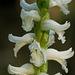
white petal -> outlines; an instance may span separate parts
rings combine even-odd
[[[53,75],[62,75],[60,72],[55,74]]]
[[[70,58],[74,55],[74,50],[73,52],[71,47],[70,49],[69,49],[65,51],[58,51],[55,49],[47,49],[47,57],[48,59],[53,58],[65,59],[69,59]]]
[[[30,45],[29,44],[29,48],[30,52],[33,52],[33,50],[37,50],[41,51],[41,48],[39,42],[35,41]]]
[[[55,40],[54,35],[50,35],[48,41],[49,42],[45,45],[49,47],[50,46],[54,43],[55,43]]]
[[[34,74],[34,70],[33,65],[30,64],[26,64],[20,67],[15,67],[10,65],[8,66],[8,70],[9,74]]]
[[[56,33],[52,30],[50,30],[49,35],[50,37],[50,35],[54,35]]]
[[[38,67],[42,65],[44,63],[46,63],[47,59],[46,51],[42,48],[40,46],[39,42],[35,41],[30,45],[29,44],[29,49],[31,53],[32,51],[31,56],[32,57],[30,61],[31,62],[34,64],[36,65],[34,66],[38,66]]]
[[[60,4],[58,5],[63,4],[67,4],[71,2],[73,0],[55,0],[57,4]]]
[[[41,29],[44,30],[50,30],[50,29],[54,31],[62,31],[68,29],[70,26],[70,22],[65,21],[67,22],[66,23],[61,25],[61,24],[58,23],[53,20],[45,20],[42,24]]]
[[[58,36],[58,40],[61,40],[62,44],[64,44],[66,40],[64,34],[66,33],[63,31],[59,32],[57,32]]]
[[[63,5],[64,5],[69,3],[73,0],[50,0],[50,4],[49,2],[50,7],[54,6],[58,5],[56,6]]]
[[[31,54],[31,57],[30,62],[34,64],[35,66],[40,67],[44,62],[43,54],[40,54],[42,53],[38,50],[34,50]]]
[[[39,10],[38,6],[37,6],[36,2],[31,4],[26,3],[26,1],[24,0],[20,0],[20,6],[24,9],[28,11],[29,10]]]
[[[31,31],[34,26],[34,24],[33,20],[36,21],[40,21],[40,16],[38,12],[39,11],[33,10],[29,11],[29,12],[24,10],[23,8],[21,11],[22,24],[22,28],[26,31],[29,32],[27,31]]]
[[[21,11],[21,18],[24,19],[26,18],[24,17],[32,17],[34,21],[39,21],[40,20],[40,16],[38,11],[34,10],[29,11],[25,11],[23,8]]]
[[[33,33],[30,33],[26,34],[24,36],[20,37],[14,36],[11,34],[10,33],[8,37],[11,42],[16,43],[15,46],[14,51],[15,57],[17,57],[17,53],[21,47],[22,47],[27,44],[31,43],[34,39],[35,38],[35,34]]]
[[[65,21],[67,22],[66,23],[62,25],[61,25],[58,23],[52,20],[45,20],[42,24],[41,29],[44,30],[51,30],[55,31],[58,35],[58,39],[62,41],[63,44],[65,41],[66,41],[64,35],[65,32],[63,31],[66,30],[70,27],[70,22]]]
[[[52,0],[50,0],[49,5],[49,7],[52,7],[57,5],[56,1]]]
[[[63,71],[64,69],[67,74],[68,70],[66,67],[67,65],[65,59],[71,58],[74,54],[74,50],[73,52],[71,47],[69,50],[65,51],[58,51],[54,49],[47,49],[47,59],[50,60],[54,60],[58,62],[62,65]]]
[[[65,13],[63,14],[67,14],[65,15],[69,14],[68,7],[67,8],[68,4],[69,3],[73,0],[50,0],[49,7],[58,6],[59,6],[61,11]]]
[[[37,75],[50,75],[48,74],[47,74],[43,72],[42,72],[39,74]]]
[[[67,15],[68,14],[71,12],[68,10],[68,5],[59,5],[60,9],[63,13]]]

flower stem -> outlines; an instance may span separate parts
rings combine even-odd
[[[40,10],[40,14],[41,18],[40,22],[36,22],[35,25],[36,23],[35,33],[37,40],[40,44],[40,46],[46,50],[46,48],[45,48],[48,41],[49,36],[49,32],[51,31],[43,31],[41,30],[41,26],[42,22],[50,18],[50,16],[48,12],[49,5],[47,4],[49,4],[49,0],[37,0],[37,4]],[[47,73],[48,67],[48,62],[44,63],[41,67],[37,68],[36,66],[36,70],[34,75],[38,75],[40,71],[41,72]]]

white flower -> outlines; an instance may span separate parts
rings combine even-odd
[[[34,22],[32,21],[40,21],[40,16],[38,12],[39,11],[34,10],[28,11],[24,11],[26,10],[22,9],[21,12],[22,25],[22,27],[24,30],[28,32],[29,31],[31,31],[34,25]]]
[[[49,2],[50,7],[57,6],[59,6],[61,11],[65,13],[63,14],[67,14],[65,15],[69,14],[70,11],[68,11],[68,5],[66,5],[72,1],[73,0],[50,0],[50,4]]]
[[[62,75],[60,72],[55,74],[53,75]]]
[[[31,4],[26,3],[26,1],[24,0],[20,0],[20,6],[27,11],[34,10],[38,10],[39,12],[39,9],[36,2]]]
[[[67,30],[70,26],[70,22],[65,21],[67,22],[66,23],[62,25],[61,25],[53,20],[46,20],[42,23],[41,28],[43,30],[51,30],[55,31],[58,35],[58,39],[62,41],[62,43],[65,43],[66,40],[65,39],[64,32],[65,34],[64,30]]]
[[[31,52],[31,57],[30,62],[34,64],[35,66],[39,67],[43,64],[46,63],[47,58],[46,51],[40,47],[40,44],[38,42],[34,41],[30,46],[29,44],[29,49],[32,53]]]
[[[10,33],[8,37],[11,42],[16,43],[15,46],[16,47],[12,50],[14,50],[14,54],[16,58],[17,57],[17,53],[22,46],[23,48],[23,46],[28,44],[32,42],[34,40],[35,36],[35,34],[33,33],[30,33],[26,34],[24,36],[20,37],[14,36],[11,34]]]
[[[26,63],[28,64],[25,64],[20,67],[15,67],[10,65],[8,66],[8,70],[9,74],[22,75],[29,75],[34,74],[34,68],[32,64]]]
[[[37,75],[50,75],[48,74],[47,74],[43,72],[42,72],[39,74]]]
[[[66,51],[58,51],[55,49],[47,49],[47,60],[54,60],[61,64],[62,65],[62,69],[65,70],[66,73],[68,73],[68,69],[65,67],[67,66],[66,59],[67,59],[71,58],[74,54],[74,50],[73,52],[71,47],[70,49],[69,49]]]

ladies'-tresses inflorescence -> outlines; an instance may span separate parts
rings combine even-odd
[[[22,8],[20,18],[21,16],[22,22],[22,26],[23,30],[27,32],[32,30],[32,29],[34,26],[34,21],[36,26],[35,31],[35,33],[28,33],[24,35],[21,37],[15,36],[11,34],[9,34],[8,38],[10,39],[8,40],[16,44],[15,45],[15,46],[13,50],[14,50],[14,56],[17,57],[17,54],[20,49],[24,46],[28,44],[29,44],[29,45],[28,49],[29,48],[31,55],[30,53],[31,58],[30,59],[30,63],[25,64],[20,67],[16,67],[12,66],[9,64],[8,68],[8,72],[11,74],[20,75],[48,75],[47,72],[48,66],[47,62],[48,60],[52,60],[56,61],[61,65],[63,70],[65,70],[66,73],[68,73],[68,71],[66,59],[67,59],[71,58],[74,54],[74,51],[72,51],[72,48],[67,49],[69,50],[61,51],[51,48],[47,48],[50,47],[54,42],[55,44],[55,34],[56,32],[58,36],[58,40],[61,40],[62,44],[64,44],[66,40],[64,34],[66,29],[67,30],[70,26],[70,22],[66,21],[65,24],[60,24],[49,18],[48,8],[50,8],[54,6],[59,6],[61,11],[63,11],[65,15],[69,14],[68,7],[68,5],[66,5],[72,1],[70,0],[38,0],[35,2],[31,4],[29,4],[24,0],[20,0],[20,5]],[[63,75],[59,72],[55,74],[53,75]]]

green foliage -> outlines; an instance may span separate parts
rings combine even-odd
[[[47,62],[41,66],[40,69],[41,72],[47,73],[48,67],[48,62]]]
[[[49,7],[49,0],[37,0],[37,4],[40,10],[43,8],[44,8],[48,9]]]

